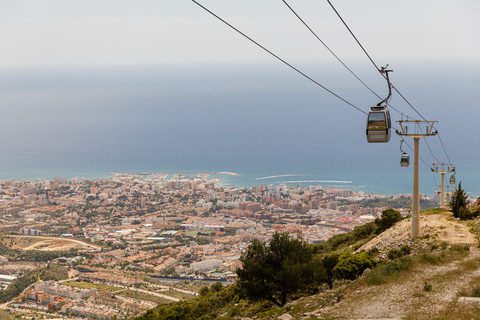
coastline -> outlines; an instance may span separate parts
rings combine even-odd
[[[345,189],[357,192],[395,196],[399,194],[412,194],[411,177],[405,177],[401,180],[394,174],[387,174],[381,179],[373,179],[374,173],[363,171],[340,170],[325,172],[313,172],[294,170],[282,172],[254,171],[245,172],[241,170],[229,171],[202,171],[195,167],[182,171],[171,167],[163,171],[155,169],[151,170],[135,170],[133,166],[131,171],[126,168],[118,168],[114,171],[100,169],[63,169],[44,168],[40,170],[9,170],[9,174],[3,174],[3,180],[8,181],[12,178],[17,181],[29,181],[34,182],[38,179],[51,181],[55,177],[71,179],[75,177],[93,180],[109,179],[117,173],[136,172],[140,175],[155,174],[169,175],[169,179],[176,174],[192,175],[199,174],[207,174],[214,180],[216,185],[227,188],[231,187],[244,188],[258,187],[263,184],[267,187],[270,183],[274,186],[281,185],[296,187],[300,184],[304,187],[312,185],[330,189]],[[434,190],[428,187],[428,173],[424,172],[421,181],[425,184],[420,188],[420,193],[429,197],[433,196]],[[480,195],[476,193],[476,188],[472,188],[466,192],[470,198],[475,198]],[[462,186],[467,184],[462,181]]]
[[[108,174],[114,176],[119,174],[128,175],[128,174],[135,175],[151,175],[170,174],[175,174],[173,175],[180,174],[218,174],[235,176],[239,176],[239,174],[231,172],[221,172],[201,171],[192,171],[188,172],[116,172],[112,172]]]

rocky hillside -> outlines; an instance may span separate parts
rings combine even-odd
[[[170,306],[163,309],[149,311],[137,319],[144,320],[173,319],[267,319],[271,320],[310,319],[480,319],[480,302],[476,302],[474,297],[480,297],[480,253],[478,237],[480,233],[480,220],[465,222],[452,218],[450,212],[437,209],[421,214],[421,238],[411,239],[410,219],[402,220],[376,237],[367,242],[363,240],[351,246],[349,250],[379,252],[376,259],[380,262],[371,270],[367,269],[359,279],[353,281],[343,280],[334,284],[333,291],[324,287],[319,294],[303,296],[292,296],[292,301],[280,308],[268,302],[253,302],[242,299],[237,287],[231,285],[224,289],[214,290],[200,298],[185,302],[180,306]],[[202,311],[202,316],[192,317],[190,310]]]
[[[421,238],[410,240],[410,219],[404,220],[372,240],[358,250],[375,248],[379,249],[381,258],[387,259],[387,253],[392,249],[398,249],[405,244],[413,248],[410,255],[412,263],[405,270],[398,266],[398,271],[381,268],[372,271],[356,281],[338,286],[336,289],[314,296],[303,298],[291,304],[291,311],[296,304],[301,304],[314,310],[294,315],[297,319],[480,319],[480,301],[458,301],[463,297],[469,297],[480,294],[480,253],[476,234],[480,221],[462,222],[451,218],[451,214],[444,212],[435,214],[423,215],[421,219]]]

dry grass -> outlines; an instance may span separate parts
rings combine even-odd
[[[461,302],[451,302],[442,309],[436,312],[432,312],[421,310],[416,311],[409,314],[404,320],[453,320],[451,319],[460,320],[480,320],[480,305]]]
[[[417,256],[411,258],[411,266],[404,267],[387,263],[372,270],[367,277],[355,282],[365,285],[347,294],[341,302],[333,306],[327,307],[326,314],[344,319],[384,318],[407,319],[480,319],[480,305],[456,302],[460,296],[471,296],[475,286],[480,280],[480,252],[476,247],[476,240],[466,223],[448,219],[448,215],[443,213],[438,215],[430,214],[424,219],[422,215],[422,223],[428,224],[430,232],[428,237],[418,238],[418,244],[425,243],[416,249]],[[390,234],[402,237],[400,230],[406,229],[404,225],[395,231],[391,229]]]
[[[101,284],[94,283],[81,281],[67,281],[69,282],[64,282],[63,285],[80,288],[83,289],[95,288],[99,291],[109,290],[113,293],[117,291],[123,290],[123,288],[112,286]]]
[[[141,292],[130,290],[125,290],[118,294],[118,295],[130,298],[143,300],[150,301],[154,302],[158,304],[167,304],[172,302],[173,301],[164,298],[147,294],[143,292]]]

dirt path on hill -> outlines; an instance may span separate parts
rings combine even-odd
[[[429,215],[421,217],[422,236],[429,235],[420,241],[426,242],[427,248],[445,242],[449,245],[470,245],[470,251],[464,257],[454,261],[445,263],[418,263],[409,271],[405,271],[392,280],[385,284],[375,285],[358,284],[353,290],[346,291],[340,302],[323,309],[321,314],[344,319],[403,319],[407,317],[411,319],[426,319],[441,318],[447,310],[461,310],[467,308],[473,308],[471,302],[458,302],[458,297],[470,295],[474,286],[480,284],[480,251],[476,237],[469,230],[465,223],[460,223],[444,215]],[[409,225],[410,221],[403,221],[363,247],[367,249],[375,246],[390,248],[392,243],[401,242],[404,237],[408,240],[410,230]],[[427,249],[432,255],[444,253],[445,259],[454,254],[452,250],[437,248],[431,251]],[[431,286],[431,291],[425,291],[425,283]]]
[[[432,226],[436,232],[439,241],[445,241],[450,244],[466,244],[475,245],[478,243],[475,235],[470,232],[469,228],[466,224],[462,223],[458,223],[456,220],[452,220],[449,216],[443,215],[431,215],[429,216],[421,217],[421,223],[425,223],[429,226]]]
[[[458,297],[462,295],[462,291],[467,292],[480,278],[480,269],[465,271],[465,265],[469,262],[478,264],[480,260],[480,251],[475,248],[466,260],[456,261],[448,264],[437,266],[419,266],[407,274],[406,279],[398,279],[398,282],[375,286],[360,286],[355,290],[346,293],[341,302],[323,311],[329,314],[341,317],[345,319],[376,319],[380,318],[399,319],[416,314],[421,318],[427,319],[432,316],[440,314],[450,303],[457,303]],[[424,291],[425,282],[433,287],[431,292]]]

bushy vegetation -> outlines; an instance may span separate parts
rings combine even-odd
[[[246,253],[242,255],[241,260],[244,268],[237,271],[240,287],[244,290],[248,297],[255,300],[260,299],[265,299],[279,306],[285,305],[287,301],[287,295],[306,288],[307,284],[314,280],[315,272],[312,272],[312,252],[309,248],[307,242],[300,238],[291,238],[288,233],[280,233],[276,232],[273,236],[269,244],[255,239],[250,245]]]
[[[230,319],[239,314],[249,306],[244,300],[246,297],[241,292],[238,286],[236,284],[223,288],[217,287],[213,290],[207,287],[202,288],[202,295],[191,300],[159,306],[158,308],[149,310],[144,314],[134,319],[139,320],[164,320],[177,319],[181,320],[200,319],[204,320],[217,318],[221,315]],[[271,307],[271,304],[266,304],[267,308]]]
[[[480,285],[477,285],[473,287],[472,292],[472,297],[480,297]]]
[[[428,292],[432,291],[432,287],[433,288],[431,284],[428,284],[426,281],[424,284],[424,288],[422,289],[426,292]]]
[[[339,251],[355,244],[360,245],[365,243],[403,219],[398,211],[391,209],[387,209],[382,212],[382,217],[375,219],[375,221],[367,223],[363,225],[355,227],[353,231],[346,233],[333,236],[323,243],[317,244],[313,246],[314,253],[327,253],[335,251]]]
[[[463,220],[471,220],[477,218],[480,214],[480,209],[478,208],[472,211],[467,208],[468,201],[468,197],[466,194],[465,190],[463,190],[461,186],[461,181],[458,187],[453,194],[451,200],[449,204],[454,217]]]
[[[387,209],[382,212],[382,216],[380,220],[378,217],[376,220],[375,218],[375,225],[377,226],[376,233],[379,234],[384,231],[391,227],[396,223],[402,220],[401,214],[397,211],[392,209]]]
[[[363,200],[360,204],[361,207],[379,207],[402,208],[410,208],[412,204],[411,198],[404,196],[400,197],[396,197],[378,198]],[[437,207],[437,204],[433,202],[424,199],[420,199],[420,206],[421,210],[431,209]]]
[[[390,209],[383,212],[382,217],[373,222],[357,227],[351,232],[345,234],[337,235],[322,243],[314,245],[308,245],[303,239],[291,236],[287,233],[275,233],[269,244],[255,239],[242,256],[243,269],[237,271],[239,279],[236,283],[225,288],[220,284],[202,288],[199,296],[192,300],[161,306],[155,310],[151,310],[136,319],[141,320],[183,319],[212,319],[216,318],[229,319],[242,315],[247,316],[267,310],[273,306],[284,307],[289,299],[318,292],[325,286],[332,289],[337,280],[354,280],[361,276],[365,270],[374,268],[378,264],[374,259],[379,250],[372,250],[355,253],[351,250],[363,244],[401,220],[400,214],[396,211]],[[385,266],[382,273],[389,274],[408,267],[410,259],[404,256],[397,262],[393,262]],[[409,248],[403,248],[399,251],[404,255],[409,253]]]
[[[390,260],[394,260],[410,254],[411,250],[410,246],[404,245],[399,250],[395,249],[390,250],[387,255],[387,256]]]
[[[397,260],[393,261],[379,263],[376,268],[371,271],[368,275],[366,282],[371,285],[380,285],[386,283],[388,278],[398,275],[401,271],[408,270],[413,263],[412,259],[409,257],[402,257]]]

